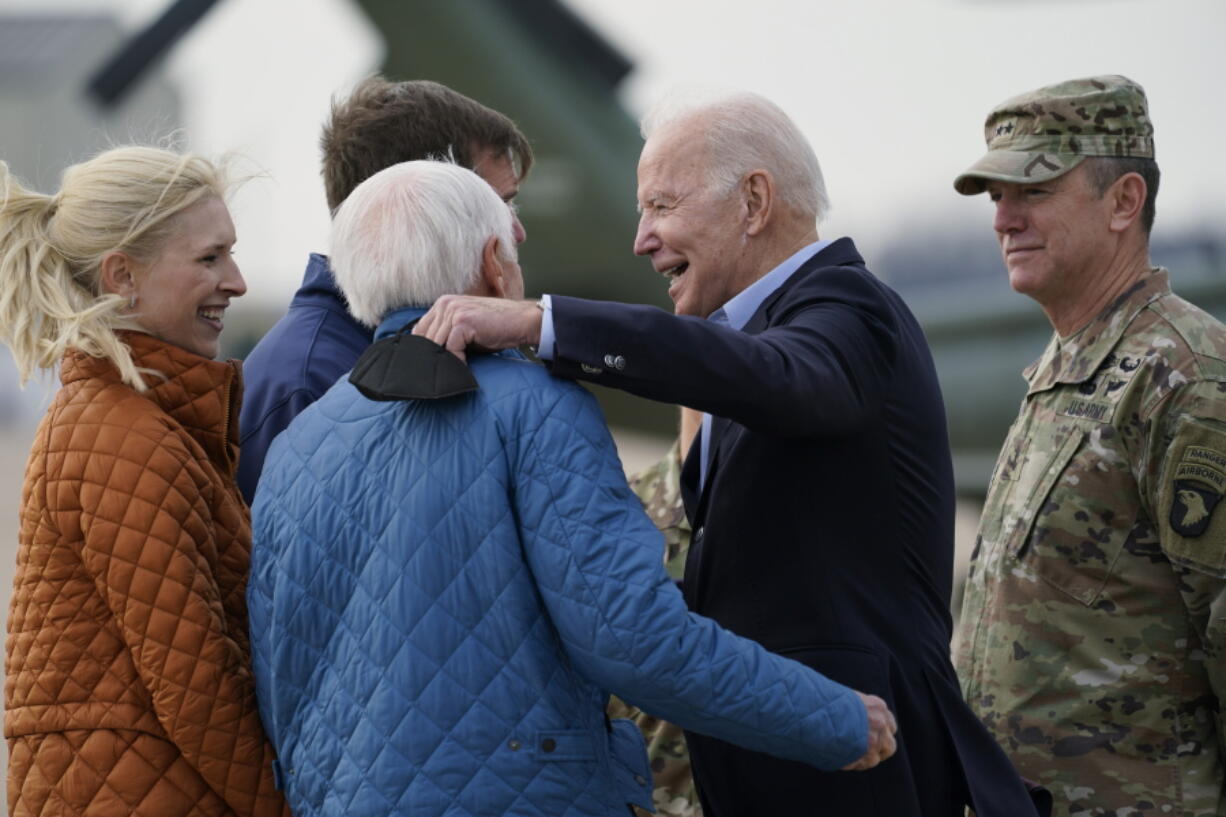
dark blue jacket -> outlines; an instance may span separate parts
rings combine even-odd
[[[663,567],[662,539],[630,489],[599,409],[592,395],[509,352],[470,359],[480,390],[442,401],[373,402],[344,378],[298,417],[272,445],[253,509],[253,556],[248,594],[254,670],[262,720],[277,753],[284,789],[295,817],[412,815],[416,817],[613,817],[627,814],[627,802],[650,807],[652,785],[642,738],[631,722],[605,720],[606,690],[680,725],[824,768],[838,768],[864,753],[868,726],[857,695],[690,612]],[[408,308],[392,314],[379,329],[386,336],[422,313]]]
[[[324,394],[340,376],[349,371],[362,353],[372,343],[373,332],[351,316],[331,274],[326,256],[311,253],[301,288],[295,294],[287,312],[260,341],[246,358],[243,367],[245,386],[240,418],[241,450],[237,480],[245,501],[251,505],[267,451],[273,440],[297,414]]]
[[[658,309],[552,297],[556,342],[551,371],[712,413],[707,479],[700,490],[697,442],[683,469],[682,490],[694,532],[685,570],[684,592],[691,609],[859,691],[884,697],[898,717],[898,754],[867,773],[829,773],[763,755],[697,734],[688,736],[693,767],[707,817],[777,814],[901,817],[961,815],[966,802],[982,817],[1034,815],[1016,771],[963,701],[949,655],[954,493],[943,403],[928,346],[917,322],[899,297],[870,273],[850,240],[840,239],[816,254],[766,300],[741,332],[693,317],[677,317]]]

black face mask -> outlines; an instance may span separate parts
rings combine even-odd
[[[477,390],[478,384],[467,366],[443,347],[423,337],[410,334],[414,320],[392,336],[381,339],[369,347],[359,358],[349,376],[349,380],[366,398],[377,401],[389,401],[419,399],[441,399]]]

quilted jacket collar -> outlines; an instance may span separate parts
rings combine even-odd
[[[385,315],[375,332],[375,339],[378,340],[396,333],[407,324],[424,316],[428,310],[424,307],[406,306],[394,310]]]
[[[239,446],[238,421],[242,392],[242,380],[239,360],[216,361],[205,358],[144,333],[123,331],[119,335],[129,345],[135,366],[160,373],[165,379],[150,374],[145,378],[150,387],[144,395],[183,426],[224,474],[232,474],[237,463]],[[73,348],[66,354],[61,365],[61,381],[65,385],[88,378],[117,383],[121,382],[119,372],[109,360],[93,357]]]

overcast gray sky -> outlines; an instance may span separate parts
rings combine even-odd
[[[966,200],[952,192],[952,178],[983,151],[983,116],[997,102],[1023,91],[1063,79],[1102,73],[1122,73],[1143,84],[1150,99],[1159,161],[1163,170],[1159,226],[1207,225],[1222,233],[1226,215],[1226,172],[1220,159],[1226,124],[1226,2],[1220,0],[869,0],[806,2],[781,0],[569,0],[641,65],[625,90],[627,103],[638,109],[671,83],[719,83],[763,92],[795,116],[816,147],[836,209],[824,232],[853,235],[869,246],[921,236],[926,227],[970,223],[989,230],[990,216],[983,196]]]
[[[990,214],[984,198],[964,199],[952,192],[951,179],[982,150],[982,119],[991,105],[1018,92],[1062,79],[1098,73],[1123,73],[1142,83],[1149,94],[1163,179],[1158,230],[1202,226],[1221,232],[1226,219],[1226,173],[1219,158],[1226,119],[1222,81],[1226,76],[1226,0],[762,0],[567,0],[637,64],[622,91],[633,113],[676,83],[754,89],[774,99],[793,115],[819,152],[835,208],[822,233],[855,236],[867,253],[899,241],[918,241],[952,224],[989,230]],[[379,66],[379,37],[347,0],[223,0],[175,50],[165,69],[185,92],[186,130],[195,149],[212,154],[237,149],[268,175],[246,186],[234,202],[241,260],[250,280],[252,300],[284,304],[298,282],[307,251],[326,250],[327,218],[317,171],[316,137],[331,94]],[[134,29],[161,10],[170,0],[0,0],[0,9],[115,9]]]

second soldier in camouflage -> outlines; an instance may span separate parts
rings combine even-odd
[[[1186,817],[1226,814],[1222,704],[1226,696],[1226,492],[1226,327],[1170,290],[1168,272],[1148,264],[1148,237],[1158,176],[1145,97],[1139,85],[1120,76],[1069,81],[1016,97],[993,110],[987,122],[988,153],[954,183],[964,195],[987,190],[996,204],[996,228],[1013,288],[1038,300],[1056,330],[1047,350],[1025,373],[1028,389],[998,462],[983,513],[956,643],[957,665],[968,701],[1022,772],[1053,791],[1056,815],[1179,815]]]

